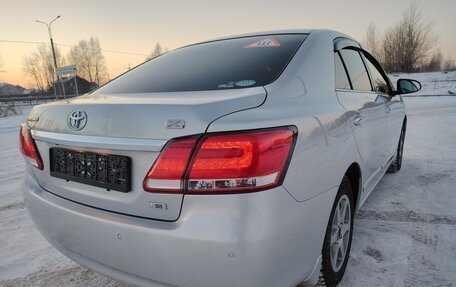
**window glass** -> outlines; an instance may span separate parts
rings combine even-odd
[[[237,38],[210,42],[188,46],[175,50],[153,59],[135,68],[97,90],[94,92],[104,94],[169,92],[237,89],[268,85],[278,77],[289,62],[306,37],[306,34],[282,34],[280,35],[271,35]]]
[[[367,71],[360,55],[358,51],[349,49],[344,49],[340,51],[345,64],[354,90],[365,91],[372,91],[372,89]]]
[[[389,93],[389,90],[388,85],[386,81],[380,72],[372,62],[366,57],[365,56],[366,63],[370,72],[373,89],[375,92],[382,93]]]
[[[335,74],[336,88],[339,89],[351,89],[351,87],[344,67],[340,57],[338,53],[335,53]]]

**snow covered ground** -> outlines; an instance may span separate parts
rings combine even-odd
[[[340,286],[455,286],[456,280],[456,97],[446,96],[444,97],[411,97],[405,99],[408,110],[408,126],[402,171],[396,174],[387,174],[381,181],[362,208],[355,221],[354,240],[346,274]],[[27,108],[22,115],[0,119],[0,286],[123,286],[118,283],[78,265],[65,257],[47,243],[34,227],[23,205],[20,190],[20,183],[24,168],[24,163],[18,150],[18,125],[26,119]]]
[[[405,98],[408,114],[408,124],[404,154],[404,161],[401,171],[395,174],[387,174],[380,182],[362,208],[355,221],[353,247],[342,286],[454,286],[456,282],[456,106],[456,97],[423,97],[421,98]]]

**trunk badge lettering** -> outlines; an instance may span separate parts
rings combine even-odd
[[[38,122],[39,121],[39,117],[35,117],[37,118],[28,118],[27,121],[30,122]]]
[[[185,128],[185,121],[183,120],[175,119],[171,119],[166,121],[166,128],[169,129],[181,129]]]
[[[149,202],[149,206],[152,208],[162,210],[167,210],[168,208],[167,209],[167,205],[166,203],[154,202]]]
[[[68,118],[68,126],[72,129],[78,131],[84,128],[87,122],[87,115],[84,111],[80,110],[74,110],[76,111],[71,112]]]

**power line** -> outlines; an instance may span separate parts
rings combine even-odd
[[[103,50],[102,48],[102,51],[107,53],[122,54],[132,55],[141,56],[148,56],[148,54],[139,53],[131,52],[127,52],[111,50]],[[7,40],[1,40],[0,38],[0,42],[8,43],[12,43],[31,44],[49,44],[44,42],[25,41]],[[55,45],[60,46],[68,47],[72,47],[72,45],[55,43]]]
[[[0,42],[13,43],[19,43],[34,44],[42,44],[45,42],[38,42],[26,41],[22,41],[6,40],[0,40]]]
[[[142,56],[150,56],[147,54],[140,53],[128,52],[117,51],[107,50],[101,50],[104,52],[110,53],[125,54],[135,55]]]

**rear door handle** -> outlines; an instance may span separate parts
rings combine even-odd
[[[387,101],[385,104],[385,111],[386,113],[390,113],[391,109],[389,104],[388,103]]]
[[[355,126],[360,126],[362,121],[362,117],[360,115],[356,115],[353,120]]]
[[[385,111],[386,113],[390,113],[391,109],[389,105],[387,103]]]

